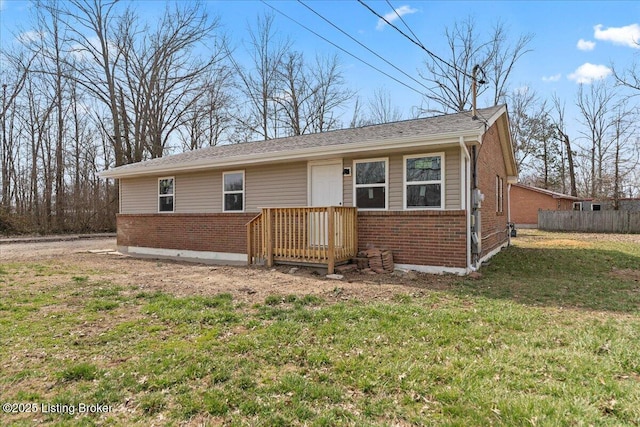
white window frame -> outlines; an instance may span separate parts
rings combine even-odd
[[[167,213],[171,213],[175,212],[176,204],[176,181],[174,176],[167,176],[158,178],[157,185],[157,192],[158,196],[157,211],[162,214]],[[173,190],[172,194],[160,194],[160,182],[163,180],[169,180],[170,178],[173,182],[172,188]],[[172,211],[160,211],[160,201],[161,197],[173,197]]]
[[[445,170],[445,152],[436,152],[432,153],[412,154],[403,156],[403,161],[402,165],[403,173],[403,209],[408,211],[415,210],[446,210],[446,202],[445,197],[446,193],[445,188],[446,177]],[[407,159],[421,158],[422,157],[441,157],[441,178],[437,181],[413,181],[409,183],[407,181]],[[426,184],[440,184],[441,190],[441,207],[407,207],[407,185],[424,185]]]
[[[582,202],[573,202],[573,209],[571,210],[577,211],[581,211],[583,210],[583,206]],[[577,206],[577,210],[576,208]]]
[[[602,204],[600,203],[592,203],[591,206],[591,211],[602,211]],[[594,206],[598,206],[598,209],[594,209]]]
[[[246,187],[245,170],[237,170],[233,171],[229,171],[223,172],[222,177],[222,211],[230,213],[241,213],[245,212],[246,207],[245,192]],[[236,190],[232,191],[225,191],[225,175],[232,174],[238,174],[238,173],[242,174],[242,190],[240,191]],[[241,192],[242,196],[242,210],[226,210],[225,201],[225,194],[236,194]]]
[[[504,212],[504,206],[503,179],[500,175],[496,175],[496,213],[500,214]]]
[[[352,168],[353,196],[353,206],[357,208],[357,188],[362,188],[381,187],[385,189],[385,204],[384,208],[362,208],[358,207],[358,211],[383,211],[388,210],[389,204],[389,157],[382,157],[380,158],[371,158],[354,160]],[[362,163],[380,162],[383,161],[385,165],[385,184],[357,184],[357,164]]]

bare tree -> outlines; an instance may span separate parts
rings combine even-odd
[[[186,115],[206,92],[207,76],[211,71],[224,58],[223,48],[215,43],[209,46],[212,55],[204,60],[197,59],[193,54],[195,48],[208,40],[218,26],[218,19],[211,19],[199,3],[167,8],[154,33],[148,35],[149,43],[142,42],[137,69],[142,73],[139,81],[145,107],[149,110],[142,114],[146,120],[147,131],[147,149],[152,157],[161,157],[167,145],[170,135],[183,124]]]
[[[612,196],[614,209],[618,211],[620,199],[624,197],[624,180],[640,163],[640,146],[638,145],[637,130],[637,113],[627,105],[627,101],[622,101],[615,107],[613,119],[612,130],[614,143],[613,178],[613,192]]]
[[[313,95],[316,88],[312,86],[313,82],[309,80],[310,77],[307,72],[303,54],[299,52],[290,52],[285,55],[280,71],[281,90],[275,95],[274,102],[279,105],[284,116],[284,127],[288,130],[287,134],[292,135],[301,135],[307,133],[310,125],[309,118],[309,102]]]
[[[260,138],[266,140],[277,136],[277,123],[274,99],[279,95],[278,90],[281,86],[280,80],[282,63],[285,56],[290,50],[291,44],[289,40],[278,38],[274,24],[274,15],[266,14],[257,17],[256,25],[248,28],[249,40],[247,50],[251,58],[251,69],[244,69],[234,62],[240,82],[240,89],[247,103],[245,112],[240,114],[237,118],[241,125],[251,133],[257,134]]]
[[[337,55],[333,55],[325,56],[317,55],[313,68],[311,73],[313,77],[315,86],[309,109],[310,113],[311,130],[314,132],[322,132],[331,130],[339,127],[339,122],[335,114],[336,110],[345,106],[348,101],[354,96],[354,92],[347,88],[345,82],[344,77],[340,69],[340,62]]]
[[[582,133],[589,143],[590,157],[590,174],[591,178],[590,191],[590,197],[602,196],[603,188],[603,180],[604,160],[610,146],[606,138],[607,133],[612,126],[613,122],[610,116],[614,94],[607,86],[605,81],[593,82],[586,91],[584,85],[580,85],[577,98],[576,103],[581,115],[581,122],[586,129]]]
[[[517,166],[519,171],[524,171],[525,166],[529,164],[536,153],[538,148],[536,136],[538,124],[536,118],[547,113],[545,103],[540,103],[539,99],[535,91],[528,88],[513,91],[510,96],[510,129],[513,142]]]
[[[531,52],[529,46],[533,38],[533,34],[524,34],[519,36],[515,43],[510,44],[508,31],[502,22],[498,22],[493,28],[491,44],[493,49],[486,67],[488,70],[489,84],[492,90],[492,101],[494,105],[505,102],[506,96],[508,92],[508,83],[515,66],[518,61],[527,53]]]
[[[120,103],[118,97],[117,70],[120,59],[120,52],[112,43],[117,34],[114,13],[118,0],[69,0],[68,4],[61,16],[69,32],[68,41],[74,54],[80,59],[73,64],[74,75],[79,85],[94,95],[96,99],[103,103],[109,109],[111,130],[106,134],[114,149],[115,167],[128,163],[131,159],[126,159],[124,153],[122,125],[119,111]]]
[[[561,103],[560,99],[554,95],[552,101],[554,105],[555,115],[552,120],[556,131],[556,136],[564,146],[565,153],[567,160],[569,172],[570,188],[570,194],[575,197],[578,196],[576,179],[576,175],[574,159],[574,153],[572,148],[571,139],[567,132],[565,118],[565,107],[563,103]],[[563,176],[563,183],[567,178]]]
[[[2,182],[0,197],[0,205],[6,211],[10,209],[11,199],[9,193],[11,185],[10,170],[10,164],[13,160],[14,150],[14,144],[10,133],[7,129],[7,116],[14,113],[11,111],[15,106],[16,99],[24,89],[29,73],[38,54],[37,52],[28,54],[23,51],[17,53],[13,53],[6,51],[0,51],[0,60],[4,64],[2,72],[2,102],[0,106],[0,124],[2,133],[0,143],[0,178]]]
[[[180,137],[184,149],[192,150],[208,146],[216,146],[231,127],[235,109],[235,98],[232,93],[233,78],[232,68],[223,64],[213,70],[205,80],[202,97],[187,110],[183,125],[179,129]]]
[[[402,114],[399,108],[393,105],[390,92],[383,88],[376,88],[368,103],[369,111],[369,118],[372,123],[387,123],[402,120]]]
[[[492,87],[492,97],[488,102],[494,105],[502,101],[507,91],[508,82],[514,67],[524,54],[529,51],[527,47],[532,39],[532,35],[521,35],[515,44],[509,46],[506,28],[500,23],[496,24],[488,38],[483,38],[471,17],[464,21],[456,22],[453,27],[444,29],[449,52],[443,60],[431,56],[424,62],[425,68],[420,74],[430,88],[424,96],[426,107],[422,109],[422,113],[435,113],[442,114],[470,110],[472,100],[472,80],[471,71],[477,64],[485,73],[482,79],[490,81],[490,85],[478,86],[478,97]]]

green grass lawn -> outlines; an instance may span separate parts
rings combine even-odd
[[[411,288],[399,286],[397,296],[389,302],[347,300],[336,304],[311,295],[273,295],[253,306],[243,305],[228,294],[181,297],[103,281],[99,271],[58,270],[53,263],[10,263],[0,267],[0,403],[37,404],[36,413],[0,414],[0,425],[182,425],[331,426],[335,425],[552,426],[613,426],[640,425],[640,244],[601,238],[523,231],[513,246],[494,257],[479,280],[461,279],[448,290],[416,292]],[[107,413],[42,413],[42,403],[58,408],[80,408],[80,404],[110,406]],[[41,275],[60,275],[61,284],[42,288],[32,277]]]

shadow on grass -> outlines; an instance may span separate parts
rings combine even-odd
[[[585,309],[631,313],[640,312],[640,258],[620,251],[576,248],[524,248],[513,246],[491,258],[490,264],[481,268],[482,278],[474,280],[466,278],[453,287],[455,294],[478,296],[495,299],[510,299],[523,304]]]

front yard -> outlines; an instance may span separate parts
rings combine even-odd
[[[0,256],[0,425],[206,425],[478,425],[640,425],[640,236],[556,234],[522,230],[513,247],[493,258],[480,279],[421,275],[349,275],[345,281],[330,281],[303,269],[289,275],[287,267],[274,270],[206,266],[132,259],[86,253],[33,252]]]

